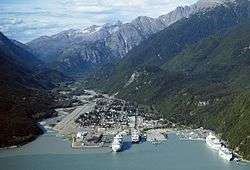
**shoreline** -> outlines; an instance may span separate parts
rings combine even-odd
[[[240,157],[240,161],[243,162],[250,163],[250,160],[244,159],[241,155],[234,151],[234,153],[239,159]]]
[[[9,150],[13,149],[20,148],[25,145],[34,141],[38,138],[42,136],[47,133],[47,129],[43,126],[38,123],[41,127],[42,130],[43,128],[43,133],[39,135],[34,138],[32,138],[32,140],[19,144],[11,146],[4,147],[0,148],[0,152],[2,150]],[[153,131],[156,130],[162,130],[166,131],[167,134],[176,134],[178,132],[178,128],[157,128],[155,129],[148,129],[150,130],[148,131],[153,130]],[[237,155],[240,159],[240,162],[246,163],[250,163],[250,160],[244,159],[241,155],[236,152],[234,152],[236,156]],[[90,147],[88,148],[97,149],[103,148],[103,146],[99,146],[97,147]],[[54,131],[59,134],[61,134],[57,131]],[[75,149],[79,149],[77,148],[72,148]],[[149,142],[150,144],[150,141],[146,141]],[[85,146],[87,149],[88,147]],[[147,132],[148,130],[146,131],[144,132]],[[55,137],[57,137],[56,134]],[[189,141],[194,141],[192,140],[191,140]],[[189,127],[188,129],[190,130]],[[192,130],[194,130],[193,128]]]
[[[81,102],[87,102],[82,105],[78,106],[75,106],[75,108],[72,112],[68,113],[61,113],[61,114],[57,111],[57,117],[63,116],[61,120],[60,121],[55,123],[55,125],[50,129],[52,130],[56,132],[56,133],[64,136],[67,140],[71,141],[69,136],[66,136],[73,133],[71,132],[75,132],[78,131],[78,126],[75,122],[76,117],[83,113],[85,113],[89,112],[93,110],[97,103],[93,100],[90,101],[86,100],[92,97],[93,97],[99,93],[89,90],[90,91],[86,91],[92,95],[83,95],[77,96],[79,100],[83,101]],[[165,134],[169,134],[173,133],[177,134],[179,132],[187,130],[191,131],[198,130],[188,127],[183,126],[173,127],[175,128],[166,127],[169,125],[163,124],[161,126],[149,128],[143,127],[142,130],[143,131],[147,134],[149,134],[149,141],[153,141],[157,139],[160,141],[162,140],[164,135]],[[47,123],[43,124],[41,122],[37,122],[37,127],[41,130],[41,134],[35,134],[33,135],[29,138],[12,146],[8,146],[1,148],[0,149],[1,150],[18,148],[23,146],[34,141],[35,140],[39,137],[47,133],[48,129],[47,127],[46,129],[46,124]],[[238,158],[243,162],[245,162],[250,163],[250,160],[245,159],[239,154],[233,150],[233,151]],[[42,120],[45,122],[50,120],[56,117],[53,117]],[[187,138],[187,140],[192,140],[192,138]],[[94,147],[95,148],[101,148],[101,146],[97,146],[99,147]],[[109,98],[109,96],[105,96],[105,98]],[[57,108],[60,109],[66,109],[64,108]],[[207,130],[202,128],[201,130]],[[89,146],[91,149],[93,146]],[[88,147],[87,145],[83,147]],[[164,134],[163,133],[164,130]]]
[[[22,146],[14,145],[13,146],[5,147],[0,148],[0,150],[14,149]]]
[[[3,150],[8,150],[12,149],[19,148],[34,141],[38,138],[46,133],[46,129],[38,122],[36,124],[39,129],[40,129],[40,133],[38,134],[34,134],[30,137],[28,139],[24,139],[23,141],[18,142],[13,145],[4,147],[0,147],[0,151]]]
[[[22,142],[22,143],[11,146],[4,147],[0,148],[0,152],[2,150],[9,150],[13,149],[20,148],[25,145],[34,141],[41,136],[42,136],[47,133],[47,129],[42,125],[38,122],[39,127],[42,131],[42,134],[40,134],[36,136],[31,138],[31,140],[24,142]],[[148,129],[144,132],[151,131],[158,130],[160,129],[166,131],[167,134],[174,134],[172,133],[176,134],[179,130],[180,132],[180,128],[178,131],[178,128],[169,128],[160,127],[152,129]],[[250,163],[250,160],[245,159],[239,154],[233,150],[235,155],[239,158],[240,158],[240,161],[246,163]],[[94,147],[94,149],[99,149],[103,147],[97,146],[99,147]],[[181,129],[183,130],[187,129],[190,130],[194,130],[196,129],[184,128],[186,129]],[[61,134],[58,131],[54,130],[56,133]],[[69,141],[71,140],[67,138]],[[190,140],[193,141],[195,140]],[[56,135],[55,137],[57,137]],[[187,140],[189,140],[188,138]],[[150,142],[149,140],[148,142]]]
[[[29,139],[28,140],[24,140],[24,141],[11,146],[2,147],[1,146],[0,151],[3,150],[9,150],[19,148],[27,144],[31,143],[41,136],[45,134],[45,132],[44,132],[41,134],[33,136]]]

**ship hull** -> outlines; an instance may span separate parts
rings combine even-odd
[[[232,153],[227,154],[225,153],[221,150],[219,150],[219,156],[225,160],[230,161],[234,158],[233,157]]]
[[[139,140],[135,140],[134,142],[132,139],[132,144],[139,144],[141,142]]]
[[[220,147],[220,145],[213,144],[212,142],[208,141],[206,141],[206,142],[208,146],[209,147],[214,150],[218,151]]]
[[[122,150],[123,142],[123,136],[121,134],[117,134],[114,138],[114,140],[112,144],[112,148],[113,152],[118,152]]]
[[[217,141],[220,141],[216,138],[212,136],[213,137],[209,136],[206,138],[206,143],[208,146],[210,148],[217,151],[221,148],[221,143]]]
[[[120,152],[122,148],[121,145],[112,145],[112,148],[113,152]]]

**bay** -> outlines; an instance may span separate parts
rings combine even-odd
[[[242,162],[239,165],[234,162],[228,162],[219,157],[218,153],[208,148],[204,142],[200,141],[185,141],[179,140],[175,134],[170,134],[168,140],[157,146],[147,142],[140,144],[132,145],[128,142],[126,142],[123,152],[117,153],[113,153],[110,148],[83,150],[75,150],[70,147],[70,142],[60,137],[56,137],[54,133],[47,133],[36,140],[28,144],[18,148],[12,149],[0,150],[0,169],[3,170],[250,170],[250,164]]]

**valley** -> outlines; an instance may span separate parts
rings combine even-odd
[[[47,148],[46,152],[39,151],[46,156],[59,158],[69,164],[78,165],[65,161],[69,150],[71,156],[75,154],[86,154],[83,160],[91,164],[89,149],[96,149],[93,155],[101,162],[109,161],[115,164],[109,169],[117,169],[116,160],[124,166],[120,169],[129,169],[123,156],[129,153],[138,160],[141,160],[139,155],[146,159],[153,155],[152,161],[162,160],[159,169],[165,169],[163,156],[170,160],[174,158],[183,162],[185,158],[194,164],[186,165],[191,169],[195,169],[193,165],[197,163],[192,157],[181,151],[189,151],[187,144],[198,150],[191,152],[195,155],[201,154],[201,168],[204,163],[205,168],[216,167],[223,169],[237,169],[233,160],[250,160],[250,0],[198,0],[189,6],[184,5],[176,8],[170,12],[156,17],[140,16],[129,21],[111,20],[105,24],[85,26],[39,37],[25,44],[7,37],[3,32],[5,27],[0,26],[0,148],[0,163],[7,159],[27,162],[30,155],[19,155],[21,158],[14,158],[21,152],[31,146],[32,152],[43,146]],[[62,152],[61,157],[56,155],[58,151],[48,146],[50,139],[56,149],[66,147],[66,153]],[[228,166],[218,166],[218,157],[224,157]],[[168,152],[173,144],[180,156]],[[202,145],[205,141],[213,152],[207,151]],[[89,165],[88,170],[92,166],[100,170],[100,166],[95,163]],[[106,157],[101,157],[98,153],[105,150]],[[144,170],[143,166],[138,167],[132,163],[131,166]],[[106,153],[107,150],[114,152],[112,156]],[[12,155],[10,159],[4,156],[5,153]],[[35,153],[38,159],[44,159],[39,154]],[[242,170],[248,168],[248,163],[245,167],[239,166]],[[148,166],[157,165],[148,161]],[[102,15],[98,13],[89,12],[93,15]],[[153,143],[154,149],[148,145]],[[80,167],[73,167],[67,169],[76,169]],[[175,169],[171,162],[167,162]],[[111,167],[104,163],[106,168]],[[75,17],[71,15],[62,16]],[[51,148],[53,155],[49,152]],[[32,10],[42,10],[36,8]]]

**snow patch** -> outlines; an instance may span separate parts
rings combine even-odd
[[[85,34],[89,34],[94,33],[100,31],[102,27],[95,25],[88,27],[81,30],[80,29],[80,33]]]
[[[199,107],[205,106],[209,105],[209,101],[199,101],[198,104]]]
[[[137,72],[134,72],[131,76],[127,83],[126,83],[125,87],[129,86],[131,84],[135,81],[137,80],[137,78],[141,75]]]

